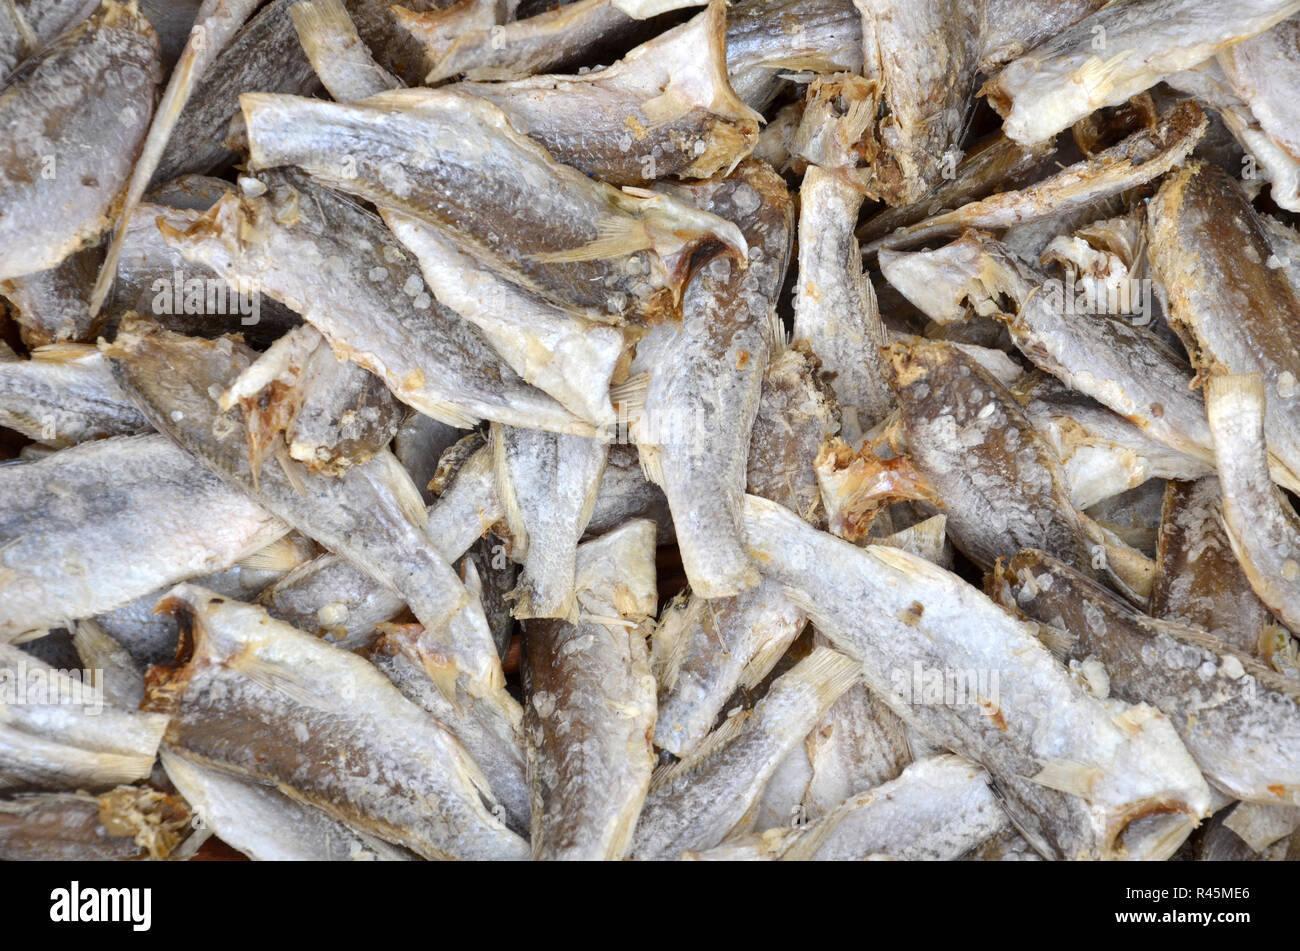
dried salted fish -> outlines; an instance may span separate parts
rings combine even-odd
[[[742,820],[774,769],[824,712],[858,677],[858,665],[845,655],[823,646],[775,681],[754,710],[731,717],[687,758],[656,771],[633,841],[632,857],[644,860],[680,858],[684,852],[713,848]]]
[[[1186,101],[1176,104],[1155,129],[1138,131],[1114,146],[1018,191],[1001,193],[928,218],[873,241],[863,249],[868,256],[883,248],[898,248],[918,244],[936,236],[956,234],[967,228],[1002,228],[1060,215],[1155,179],[1184,161],[1206,131],[1206,116],[1194,102]]]
[[[955,752],[970,757],[989,771],[1016,826],[1045,857],[1169,857],[1209,808],[1209,790],[1169,722],[1150,706],[1101,702],[1086,692],[1037,640],[1034,631],[955,576],[915,556],[884,545],[860,548],[809,528],[781,507],[750,496],[746,501],[746,538],[767,572],[787,585],[821,631],[862,662],[864,683],[889,701],[901,717]],[[913,691],[914,668],[967,672],[959,703],[927,702],[924,685]],[[998,690],[992,690],[991,670],[998,670]]]
[[[354,829],[319,810],[299,802],[270,786],[205,764],[200,760],[163,747],[159,756],[167,776],[193,810],[198,826],[257,861],[320,861],[407,860],[409,852]]]
[[[702,5],[702,0],[580,0],[519,21],[493,23],[489,12],[498,5],[494,2],[469,4],[419,16],[404,12],[397,13],[402,26],[423,43],[426,57],[433,65],[425,81],[432,84],[460,74],[471,80],[513,80],[559,67],[579,56],[594,43],[627,31],[638,22],[669,11]]]
[[[910,766],[896,779],[848,799],[820,820],[792,828],[774,829],[758,837],[730,840],[713,850],[689,856],[701,860],[720,860],[852,861],[882,855],[902,860],[953,860],[1010,826],[982,768],[960,757],[949,755],[922,760]]]
[[[1102,107],[1118,105],[1167,76],[1200,63],[1231,44],[1268,29],[1300,9],[1297,0],[1240,0],[1212,6],[1196,0],[1137,0],[1133,2],[1108,4],[1008,65],[980,91],[1005,120],[1004,129],[1011,138],[1026,144],[1041,142]]]
[[[636,448],[627,444],[611,444],[608,448],[607,461],[586,531],[588,536],[601,535],[632,519],[649,518],[657,523],[659,543],[666,544],[674,540],[674,529],[666,498],[660,488],[645,478]]]
[[[245,495],[225,485],[196,460],[167,439],[157,434],[99,440],[61,451],[39,461],[0,467],[5,505],[0,512],[6,597],[0,600],[0,638],[58,625],[65,620],[90,616],[114,609],[169,583],[222,568],[284,534],[288,527]]]
[[[105,436],[138,434],[151,428],[118,386],[97,348],[87,345],[64,344],[34,349],[30,359],[20,359],[7,348],[0,349],[0,423],[44,445],[61,448]]]
[[[524,722],[533,806],[532,840],[534,860],[622,859],[630,844],[651,779],[655,759],[651,744],[656,713],[655,690],[645,639],[647,619],[656,612],[657,592],[654,567],[655,525],[647,520],[636,520],[583,544],[577,551],[577,595],[581,611],[576,622],[560,620],[527,621],[524,680],[527,702]]]
[[[95,242],[112,223],[112,212],[131,173],[132,163],[145,138],[160,77],[156,34],[134,4],[106,0],[90,19],[49,46],[0,92],[0,124],[7,132],[0,149],[0,198],[6,211],[0,222],[0,279],[18,278],[53,268],[71,254]]]
[[[788,72],[837,73],[863,73],[863,47],[861,16],[849,0],[740,0],[729,8],[726,43],[727,63],[733,88],[746,103],[755,108],[764,107],[782,85],[782,76]]]
[[[1266,393],[1266,428],[1271,470],[1276,481],[1293,489],[1300,488],[1300,399],[1300,294],[1284,268],[1268,266],[1274,255],[1263,223],[1236,184],[1217,168],[1193,163],[1170,176],[1148,206],[1150,257],[1154,273],[1168,296],[1167,319],[1182,339],[1200,376],[1261,373]]]
[[[491,438],[496,485],[512,540],[511,557],[523,563],[514,611],[516,618],[572,618],[575,607],[576,550],[592,513],[606,461],[606,445],[599,440],[494,425]]]
[[[227,338],[211,341],[180,337],[138,319],[125,321],[107,352],[117,378],[137,399],[148,418],[195,454],[220,477],[278,513],[305,534],[392,586],[406,598],[417,618],[432,631],[444,635],[446,624],[469,600],[463,585],[434,547],[424,529],[425,510],[408,475],[392,455],[382,451],[366,463],[351,467],[341,478],[319,475],[283,454],[257,471],[249,469],[247,427],[238,408],[222,414],[215,400],[252,361],[252,352]],[[448,645],[452,664],[474,680],[480,691],[500,689],[503,678],[497,656],[489,641]]]
[[[1296,96],[1300,91],[1300,17],[1294,16],[1253,37],[1231,45],[1219,52],[1217,59],[1233,88],[1249,107],[1252,114],[1266,133],[1294,159],[1300,160],[1300,129],[1296,126],[1293,111]]]
[[[1223,520],[1230,544],[1254,592],[1292,631],[1300,629],[1300,518],[1269,477],[1264,443],[1266,411],[1265,385],[1259,376],[1215,376],[1206,381],[1205,396],[1214,442],[1219,479],[1223,490]]]
[[[449,90],[402,89],[345,105],[257,92],[241,96],[254,170],[294,163],[320,182],[442,227],[478,259],[555,301],[604,318],[658,320],[673,313],[697,249],[721,243],[742,253],[746,244],[734,224],[661,195],[638,197],[591,180],[574,169],[557,164],[546,151],[513,128],[506,113],[488,101]],[[505,222],[510,222],[510,242],[504,241]]]
[[[175,587],[162,606],[181,617],[191,649],[176,668],[153,680],[147,705],[170,714],[165,740],[167,749],[197,762],[274,785],[282,793],[360,831],[411,849],[425,858],[516,859],[527,857],[527,845],[490,812],[491,789],[462,746],[432,716],[408,701],[368,662],[268,617],[260,607],[225,600],[192,585]],[[356,757],[375,774],[355,774],[347,766],[348,757]],[[295,723],[288,735],[278,724]]]
[[[613,185],[645,185],[658,178],[706,178],[729,171],[755,147],[761,116],[739,100],[729,84],[724,44],[725,18],[722,0],[713,0],[706,12],[638,47],[613,65],[574,76],[539,76],[503,83],[459,83],[453,88],[488,99],[506,111],[513,125],[546,147],[557,160]]]
[[[95,245],[69,254],[61,263],[49,269],[0,283],[0,295],[8,301],[12,317],[18,324],[23,342],[29,347],[38,347],[65,341],[82,342],[92,340],[100,321],[89,309],[89,297],[104,254],[102,246]]]
[[[9,644],[0,645],[0,789],[103,789],[149,777],[167,721],[166,716],[124,710],[105,703],[104,696],[86,671],[54,669]]]
[[[1300,805],[1300,686],[1202,630],[1151,618],[1136,611],[1088,579],[1041,552],[1023,552],[999,567],[989,586],[1002,602],[1071,635],[1066,659],[1101,666],[1100,676],[1114,695],[1134,703],[1139,696],[1158,706],[1169,718],[1208,781],[1231,796],[1274,805]]]
[[[341,0],[305,0],[290,5],[289,12],[304,52],[325,88],[336,101],[345,102],[365,98],[378,92],[402,87],[403,82],[376,63]]]
[[[705,598],[729,597],[755,585],[759,577],[740,544],[739,509],[746,477],[746,458],[772,341],[770,320],[789,257],[793,228],[791,202],[783,181],[768,167],[751,160],[743,163],[725,180],[678,188],[704,208],[739,224],[749,244],[748,266],[743,270],[729,257],[714,259],[688,286],[683,303],[683,326],[656,357],[641,416],[631,429],[647,472],[665,491],[673,517],[684,568],[694,593]]]
[[[191,814],[186,804],[177,797],[139,787],[124,786],[96,796],[86,793],[34,793],[0,801],[0,861],[123,861],[168,858],[190,829]]]

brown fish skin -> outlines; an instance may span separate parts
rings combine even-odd
[[[191,830],[191,813],[183,799],[142,787],[124,786],[96,796],[84,792],[23,794],[0,802],[0,861],[119,861],[166,858]]]
[[[1057,553],[1069,563],[1087,570],[1092,559],[1058,459],[1028,421],[1010,393],[963,352],[947,344],[919,340],[892,344],[888,351],[892,380],[913,460],[944,502],[949,531],[956,545],[976,563],[987,566],[1014,548],[1038,546]]]
[[[747,454],[771,345],[770,321],[790,254],[793,233],[792,204],[785,183],[768,165],[747,159],[728,178],[692,186],[676,186],[673,191],[738,224],[750,245],[748,266],[742,271],[731,258],[716,258],[692,280],[684,295],[682,327],[659,358],[648,385],[645,408],[632,433],[642,453],[643,465],[667,496],[687,577],[694,593],[706,598],[727,597],[754,586],[759,580],[740,539],[740,508],[745,487]]]
[[[1148,182],[1180,164],[1188,156],[1206,130],[1206,116],[1193,101],[1178,102],[1155,129],[1138,131],[1107,150],[1020,190],[996,194],[912,224],[865,245],[864,255],[871,256],[881,249],[911,246],[941,235],[956,234],[968,228],[1006,228],[1060,215]]]
[[[744,101],[754,108],[763,109],[783,85],[781,73],[806,70],[818,73],[863,73],[863,38],[861,16],[850,0],[740,0],[729,8],[726,47],[728,67],[733,87]]]
[[[1006,606],[1072,635],[1066,659],[1083,663],[1091,658],[1103,665],[1112,693],[1130,702],[1149,701],[1167,715],[1208,780],[1231,796],[1272,805],[1300,805],[1300,686],[1203,630],[1152,618],[1125,604],[1096,583],[1040,551],[1024,551],[1000,565],[990,577],[989,593]]]
[[[1204,629],[1225,641],[1234,650],[1268,663],[1271,656],[1260,648],[1272,642],[1277,627],[1267,606],[1257,597],[1232,550],[1231,541],[1222,524],[1223,510],[1220,482],[1212,475],[1193,482],[1170,481],[1166,487],[1158,542],[1157,569],[1149,611],[1155,617]]]
[[[1218,169],[1195,162],[1169,177],[1148,206],[1149,252],[1154,274],[1168,294],[1167,319],[1181,338],[1201,378],[1223,374],[1262,374],[1266,395],[1266,432],[1274,479],[1294,489],[1300,486],[1300,291],[1290,283],[1286,269],[1268,266],[1274,256],[1263,221],[1237,185]]]
[[[0,222],[0,281],[52,269],[71,254],[93,243],[111,223],[114,202],[118,201],[148,127],[161,74],[156,34],[134,5],[107,0],[89,20],[42,51],[0,92],[0,126],[7,131],[0,149],[0,202],[5,210]]]

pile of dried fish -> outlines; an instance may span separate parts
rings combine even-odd
[[[1300,0],[560,0],[0,0],[0,682],[0,858],[194,859],[226,846],[252,859],[926,860],[1300,859],[1300,112]]]

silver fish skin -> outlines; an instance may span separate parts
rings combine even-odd
[[[304,53],[331,97],[340,102],[354,101],[390,89],[400,88],[404,83],[374,60],[341,0],[306,0],[292,4],[289,12]]]
[[[667,495],[686,574],[693,592],[703,598],[729,597],[754,586],[759,579],[739,540],[739,506],[746,478],[746,459],[773,337],[770,320],[790,254],[793,228],[791,203],[785,184],[770,167],[749,159],[725,179],[695,186],[679,186],[679,193],[691,196],[700,206],[740,224],[749,243],[748,265],[743,271],[729,258],[714,259],[688,286],[683,303],[683,326],[657,358],[646,392],[645,407],[632,432],[647,472]]]
[[[69,790],[98,790],[149,777],[167,721],[167,716],[125,710],[108,704],[90,684],[66,671],[56,670],[9,644],[0,644],[0,777],[0,790],[18,789]]]
[[[89,345],[65,344],[33,350],[30,359],[20,359],[5,347],[0,350],[0,424],[15,430],[44,445],[60,448],[107,436],[132,435],[148,431],[150,426],[118,386],[97,348]]]
[[[101,322],[89,309],[88,299],[105,252],[101,245],[94,245],[72,253],[51,269],[0,282],[0,295],[8,301],[11,316],[18,325],[20,335],[25,345],[32,348],[64,341],[83,342],[93,340]]]
[[[1268,230],[1237,184],[1216,168],[1192,163],[1169,177],[1148,206],[1149,252],[1154,275],[1164,287],[1168,300],[1167,318],[1184,343],[1200,376],[1261,373],[1266,389],[1266,428],[1273,480],[1294,490],[1300,488],[1300,384],[1300,289],[1292,284],[1286,268],[1268,266],[1274,255]]]
[[[554,399],[578,420],[563,422],[565,432],[579,432],[586,428],[610,428],[617,422],[610,398],[610,382],[626,346],[620,329],[582,318],[511,282],[465,253],[446,233],[409,215],[385,211],[382,216],[394,235],[416,259],[419,270],[435,300],[474,326],[516,374]]]
[[[905,861],[951,861],[1011,826],[989,784],[988,774],[979,766],[958,756],[944,755],[922,760],[909,766],[897,778],[847,799],[817,821],[791,828],[776,828],[760,836],[729,841],[713,851],[690,856],[699,860],[739,858],[796,861],[858,861],[877,855]]]
[[[1015,546],[1028,547],[1026,539],[1040,539],[1037,545],[1056,552],[1073,565],[1089,566],[1093,559],[1058,460],[1025,417],[1010,393],[962,352],[945,343],[916,340],[910,343],[894,343],[888,351],[894,387],[913,462],[943,500],[953,542],[978,564],[988,566]]]
[[[1193,101],[1180,101],[1165,115],[1154,129],[1141,129],[1109,148],[1022,189],[993,195],[907,226],[865,245],[863,252],[868,258],[880,250],[913,246],[943,235],[957,234],[968,228],[990,229],[1017,226],[1057,216],[1088,206],[1155,179],[1184,161],[1203,136],[1208,123],[1203,112]]]
[[[1071,389],[1048,374],[1039,373],[1012,388],[1032,424],[1061,460],[1074,506],[1081,510],[1144,484],[1150,479],[1191,480],[1202,478],[1214,470],[1211,462],[1179,452],[1161,443],[1113,411]]]
[[[484,417],[522,425],[590,434],[594,427],[574,416],[552,398],[522,381],[498,355],[477,328],[429,294],[417,266],[376,216],[350,200],[293,175],[266,174],[267,193],[253,197],[227,197],[184,233],[169,233],[167,238],[188,260],[267,293],[299,312],[329,340],[332,350],[379,376],[401,401],[442,422],[467,429]],[[284,267],[285,259],[299,262],[298,267]]]
[[[728,80],[724,43],[726,23],[725,7],[721,0],[712,0],[706,12],[638,47],[613,65],[574,76],[539,76],[503,83],[460,83],[454,88],[492,101],[508,114],[514,126],[546,147],[557,160],[613,185],[645,185],[664,177],[699,179],[726,173],[754,149],[761,117],[737,97]]]
[[[106,350],[118,379],[154,423],[187,448],[222,479],[278,513],[302,532],[392,587],[407,600],[418,619],[437,636],[447,636],[446,624],[469,601],[464,586],[425,533],[425,508],[405,471],[391,454],[383,451],[364,464],[351,467],[341,478],[317,475],[282,453],[255,473],[249,469],[247,431],[238,409],[222,414],[215,400],[252,361],[253,352],[227,338],[211,341],[180,337],[141,320],[124,321],[115,342]],[[453,660],[484,692],[499,689],[504,679],[490,637],[486,643],[446,644]]]
[[[460,690],[450,701],[435,678],[441,678],[440,659],[436,649],[430,650],[419,625],[387,624],[367,655],[409,701],[430,713],[460,741],[473,761],[483,772],[504,811],[502,817],[512,830],[526,835],[530,827],[531,803],[525,765],[522,712],[517,702],[504,706],[480,701]],[[465,622],[488,626],[480,599],[481,587],[473,568],[468,569],[466,581],[474,596],[465,612],[475,616]]]
[[[1038,640],[1035,628],[1018,620],[961,579],[912,554],[886,546],[857,547],[806,526],[786,510],[753,496],[746,498],[746,539],[769,575],[786,584],[821,632],[860,661],[864,684],[888,701],[898,715],[943,746],[984,766],[1001,792],[1009,816],[1038,852],[1049,858],[1116,858],[1126,854],[1124,834],[1132,819],[1148,810],[1173,810],[1154,822],[1167,834],[1142,841],[1145,849],[1130,857],[1168,857],[1209,809],[1209,789],[1168,720],[1152,708],[1099,701],[1081,687]],[[927,669],[986,671],[998,670],[998,697],[964,703],[928,703],[907,691],[915,663]]]
[[[1149,611],[1155,617],[1203,629],[1220,638],[1234,650],[1274,665],[1275,648],[1284,648],[1277,660],[1285,663],[1290,636],[1279,629],[1267,607],[1254,592],[1234,553],[1224,524],[1223,503],[1219,480],[1211,475],[1194,482],[1169,482],[1165,491],[1158,541],[1157,570]]]
[[[0,124],[7,132],[0,154],[0,202],[6,209],[0,228],[0,281],[52,269],[71,254],[94,242],[111,225],[110,213],[129,177],[131,166],[146,134],[161,73],[156,34],[133,4],[105,0],[97,12],[82,25],[50,45],[0,92]]]
[[[987,73],[994,67],[1016,59],[1055,36],[1105,5],[1105,0],[1000,0],[982,0],[979,7],[981,52],[980,70]]]
[[[733,88],[746,103],[756,109],[764,108],[784,83],[780,74],[806,70],[818,73],[863,73],[863,37],[861,16],[850,0],[738,0],[729,10],[726,42],[727,64]]]
[[[1217,54],[1217,59],[1236,92],[1246,103],[1264,131],[1293,158],[1300,160],[1300,129],[1296,126],[1292,106],[1300,89],[1300,17],[1292,16],[1267,31],[1227,47]]]
[[[1293,834],[1300,825],[1300,807],[1290,806],[1269,806],[1251,802],[1241,802],[1225,818],[1223,824],[1240,838],[1257,853],[1261,853],[1280,840]]]
[[[655,761],[651,741],[656,713],[655,688],[645,641],[646,621],[654,615],[658,600],[655,573],[655,524],[642,518],[582,544],[578,551],[578,600],[581,608],[577,621],[538,620],[525,623],[524,685],[527,697],[524,722],[529,780],[533,800],[532,845],[534,860],[619,860],[627,852],[651,779]]]
[[[424,81],[430,85],[461,74],[471,80],[497,81],[518,79],[553,70],[582,55],[591,44],[628,33],[640,21],[669,11],[703,5],[703,0],[581,0],[521,20],[485,23],[465,18],[456,7],[420,16],[401,11],[396,14],[402,26],[423,43],[426,57],[432,66]]]
[[[307,632],[316,633],[350,649],[368,644],[373,638],[375,625],[398,616],[406,602],[402,595],[382,583],[344,557],[329,552],[296,569],[263,592],[259,599],[273,616]],[[493,525],[506,517],[496,491],[491,449],[484,447],[473,454],[459,469],[449,487],[427,510],[426,534],[448,563],[456,561]]]
[[[152,665],[172,663],[176,654],[180,634],[174,618],[154,613],[154,607],[172,585],[170,581],[160,589],[148,593],[119,608],[94,616],[91,620],[128,651],[138,668],[143,670]],[[244,556],[230,567],[214,572],[183,579],[237,600],[251,600],[271,584],[311,558],[316,546],[300,536],[291,533]]]
[[[122,786],[97,796],[84,792],[60,793],[53,792],[19,795],[0,802],[0,861],[131,861],[168,858],[190,827],[191,813],[178,797],[135,786]]]
[[[227,486],[164,436],[156,434],[99,440],[58,452],[42,460],[0,467],[4,504],[0,512],[0,540],[5,596],[0,602],[0,639],[111,610],[165,585],[222,568],[286,533],[287,526],[245,495]]]
[[[167,777],[186,800],[202,827],[254,861],[407,861],[414,857],[407,851],[354,829],[314,807],[296,801],[271,786],[214,767],[163,746],[159,755]]]
[[[1230,796],[1272,805],[1300,805],[1300,686],[1201,629],[1153,619],[1123,603],[1090,580],[1040,552],[1023,552],[1004,564],[990,583],[1000,601],[1073,636],[1066,658],[1083,663],[1090,658],[1103,665],[1110,692],[1128,702],[1152,702],[1167,715],[1208,781]]]
[[[831,704],[859,678],[858,664],[848,657],[823,646],[776,680],[752,712],[743,712],[724,723],[684,761],[660,768],[653,780],[633,842],[632,857],[643,860],[677,860],[686,852],[714,848],[747,814],[775,769]]]
[[[627,521],[637,518],[650,518],[657,523],[659,543],[664,544],[674,541],[675,535],[667,500],[660,488],[644,477],[635,445],[614,443],[609,446],[606,466],[601,478],[594,507],[586,529],[588,537],[604,534]]]
[[[1222,496],[1223,521],[1231,547],[1255,594],[1293,631],[1300,629],[1300,518],[1270,479],[1264,445],[1266,395],[1262,379],[1259,375],[1237,376],[1213,376],[1205,383],[1205,398],[1213,436]]]
[[[1108,4],[1006,66],[979,91],[1004,119],[1004,132],[1019,143],[1030,144],[1046,140],[1101,107],[1118,105],[1177,71],[1192,67],[1233,43],[1260,33],[1300,10],[1297,0],[1239,0],[1211,7],[1194,0],[1143,0],[1120,4]]]
[[[682,287],[697,263],[692,256],[701,246],[744,253],[746,243],[734,224],[661,195],[639,196],[620,191],[557,163],[546,150],[514,129],[506,113],[487,101],[451,90],[398,89],[345,105],[290,96],[250,93],[241,98],[250,141],[252,170],[296,164],[320,183],[366,199],[383,208],[405,212],[447,231],[470,255],[555,302],[606,321],[638,320],[652,322],[675,317]],[[508,218],[512,241],[501,238]],[[414,144],[436,142],[436,149]]]
[[[572,620],[576,609],[575,594],[576,551],[593,510],[606,461],[607,445],[599,440],[494,425],[491,436],[496,487],[512,538],[511,558],[523,564],[513,614],[518,618],[556,618]]]
[[[735,597],[708,600],[695,596],[666,608],[653,634],[655,671],[659,684],[659,711],[655,727],[655,745],[680,757],[690,756],[705,740],[727,702],[738,687],[754,688],[769,672],[806,625],[806,615],[787,599],[780,584],[766,580]]]
[[[859,187],[838,170],[809,166],[800,189],[798,272],[794,298],[794,338],[806,340],[828,374],[843,417],[843,437],[854,444],[889,413],[894,404],[879,351],[888,342],[870,278],[862,272],[861,254],[853,231],[864,195]]]
[[[226,600],[191,585],[174,588],[161,607],[181,617],[191,649],[183,664],[152,681],[147,706],[168,710],[167,749],[198,762],[269,784],[301,804],[314,807],[360,831],[400,845],[430,859],[523,859],[528,845],[491,813],[492,790],[460,744],[437,720],[407,700],[367,661],[272,619],[259,607]],[[376,771],[373,776],[357,775],[347,764],[354,757]],[[292,737],[278,725],[285,722],[297,724]]]
[[[100,670],[105,699],[123,709],[134,710],[139,708],[144,697],[145,685],[143,671],[129,652],[92,620],[77,621],[73,642],[85,670]]]
[[[250,18],[229,43],[197,77],[171,132],[152,179],[154,185],[187,173],[205,174],[232,162],[238,155],[224,145],[231,121],[239,115],[239,96],[248,91],[308,95],[320,88],[317,76],[302,50],[289,12],[295,0],[274,0]]]

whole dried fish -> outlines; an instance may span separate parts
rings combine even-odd
[[[953,575],[916,556],[885,546],[856,547],[805,525],[785,509],[751,496],[746,499],[747,543],[772,577],[790,586],[793,598],[832,641],[862,662],[863,683],[888,701],[900,716],[949,749],[973,759],[988,770],[1015,825],[1044,857],[1168,857],[1209,809],[1209,791],[1168,720],[1148,706],[1105,703],[1086,693],[1025,625]],[[959,703],[927,702],[924,688],[912,690],[915,669],[970,672]],[[998,671],[997,697],[993,697],[991,671]]]
[[[1170,176],[1147,208],[1152,269],[1168,295],[1168,319],[1185,345],[1200,376],[1261,373],[1265,383],[1268,445],[1273,479],[1293,489],[1300,488],[1300,383],[1300,291],[1291,284],[1285,269],[1268,266],[1273,254],[1262,221],[1236,185],[1217,168],[1193,163]]]
[[[222,414],[215,400],[251,362],[252,352],[227,338],[214,341],[180,337],[137,319],[124,321],[116,339],[106,350],[117,378],[156,425],[186,447],[229,484],[243,490],[332,551],[340,553],[402,594],[427,629],[445,636],[447,623],[469,600],[463,585],[424,532],[424,507],[399,462],[385,451],[337,478],[315,474],[284,454],[257,472],[249,468],[247,427],[238,408]],[[499,661],[489,638],[486,643],[448,644],[449,662],[473,679],[479,690],[492,691],[503,685]]]
[[[1128,606],[1091,581],[1041,552],[1029,551],[1012,558],[996,572],[989,586],[1003,603],[1072,635],[1066,657],[1081,664],[1096,663],[1105,671],[1099,675],[1116,696],[1129,701],[1147,697],[1168,716],[1208,781],[1233,797],[1275,805],[1300,803],[1300,686],[1200,629],[1153,619]]]
[[[533,801],[532,846],[534,860],[580,860],[621,859],[628,848],[651,780],[654,758],[651,742],[656,714],[655,689],[645,642],[646,620],[656,612],[657,592],[654,567],[655,525],[647,520],[636,520],[583,544],[577,552],[577,599],[581,608],[577,621],[539,620],[526,622],[524,684],[528,699],[524,717],[529,779]]]
[[[747,454],[772,341],[770,321],[790,252],[793,228],[791,203],[784,182],[768,167],[751,160],[741,164],[727,179],[679,188],[706,209],[740,225],[749,244],[748,266],[742,271],[731,258],[715,259],[689,284],[683,303],[683,325],[655,360],[642,414],[631,429],[648,475],[664,489],[672,513],[685,571],[694,592],[704,598],[728,597],[755,585],[759,579],[740,542],[739,509],[745,479]]]
[[[980,90],[1004,120],[1004,129],[1011,138],[1026,145],[1045,140],[1102,107],[1117,105],[1177,71],[1196,65],[1231,44],[1268,29],[1300,9],[1297,0],[1238,0],[1211,8],[1197,0],[1139,0],[1104,6],[1011,63]]]
[[[138,434],[151,428],[114,381],[107,365],[96,348],[88,345],[63,344],[34,350],[30,360],[19,359],[9,348],[0,349],[0,423],[44,445],[61,448],[105,436]]]
[[[356,829],[403,846],[426,858],[519,859],[527,856],[527,845],[490,812],[491,789],[462,746],[432,717],[408,701],[368,662],[268,617],[261,608],[222,599],[194,586],[180,585],[162,604],[182,619],[189,649],[178,667],[154,678],[146,705],[171,715],[166,734],[167,749],[183,757],[272,785],[282,793]],[[364,773],[348,766],[352,757],[367,765]],[[286,722],[296,724],[288,736],[279,724]]]
[[[1218,473],[1223,492],[1223,519],[1230,546],[1256,595],[1292,630],[1300,629],[1300,518],[1270,480],[1264,444],[1266,411],[1264,382],[1258,375],[1244,376],[1212,376],[1206,383],[1205,398],[1213,435]]]
[[[741,713],[724,723],[686,759],[656,771],[633,841],[632,857],[642,859],[679,859],[684,852],[713,848],[741,821],[782,759],[807,733],[825,710],[858,679],[858,665],[846,656],[823,646],[775,681],[753,711]]]
[[[225,567],[287,532],[287,526],[242,493],[223,484],[199,462],[160,434],[102,439],[64,450],[38,461],[0,467],[0,493],[6,501],[0,512],[0,543],[5,595],[0,601],[0,639],[114,609],[169,583]]]
[[[588,179],[576,170],[557,164],[545,150],[512,128],[508,116],[492,103],[451,90],[407,89],[387,92],[355,103],[343,104],[253,92],[241,98],[248,130],[253,170],[294,163],[325,184],[442,227],[477,258],[557,302],[607,319],[657,320],[674,313],[696,249],[721,243],[742,253],[746,246],[735,225],[660,195],[640,198]],[[509,220],[511,241],[503,241],[502,230]],[[437,142],[436,150],[414,144]]]
[[[0,147],[0,201],[6,210],[0,222],[0,281],[52,269],[71,254],[95,242],[112,223],[113,207],[130,175],[132,164],[148,128],[160,72],[156,35],[134,4],[105,0],[97,12],[82,25],[45,48],[0,94],[0,125],[7,133]]]

